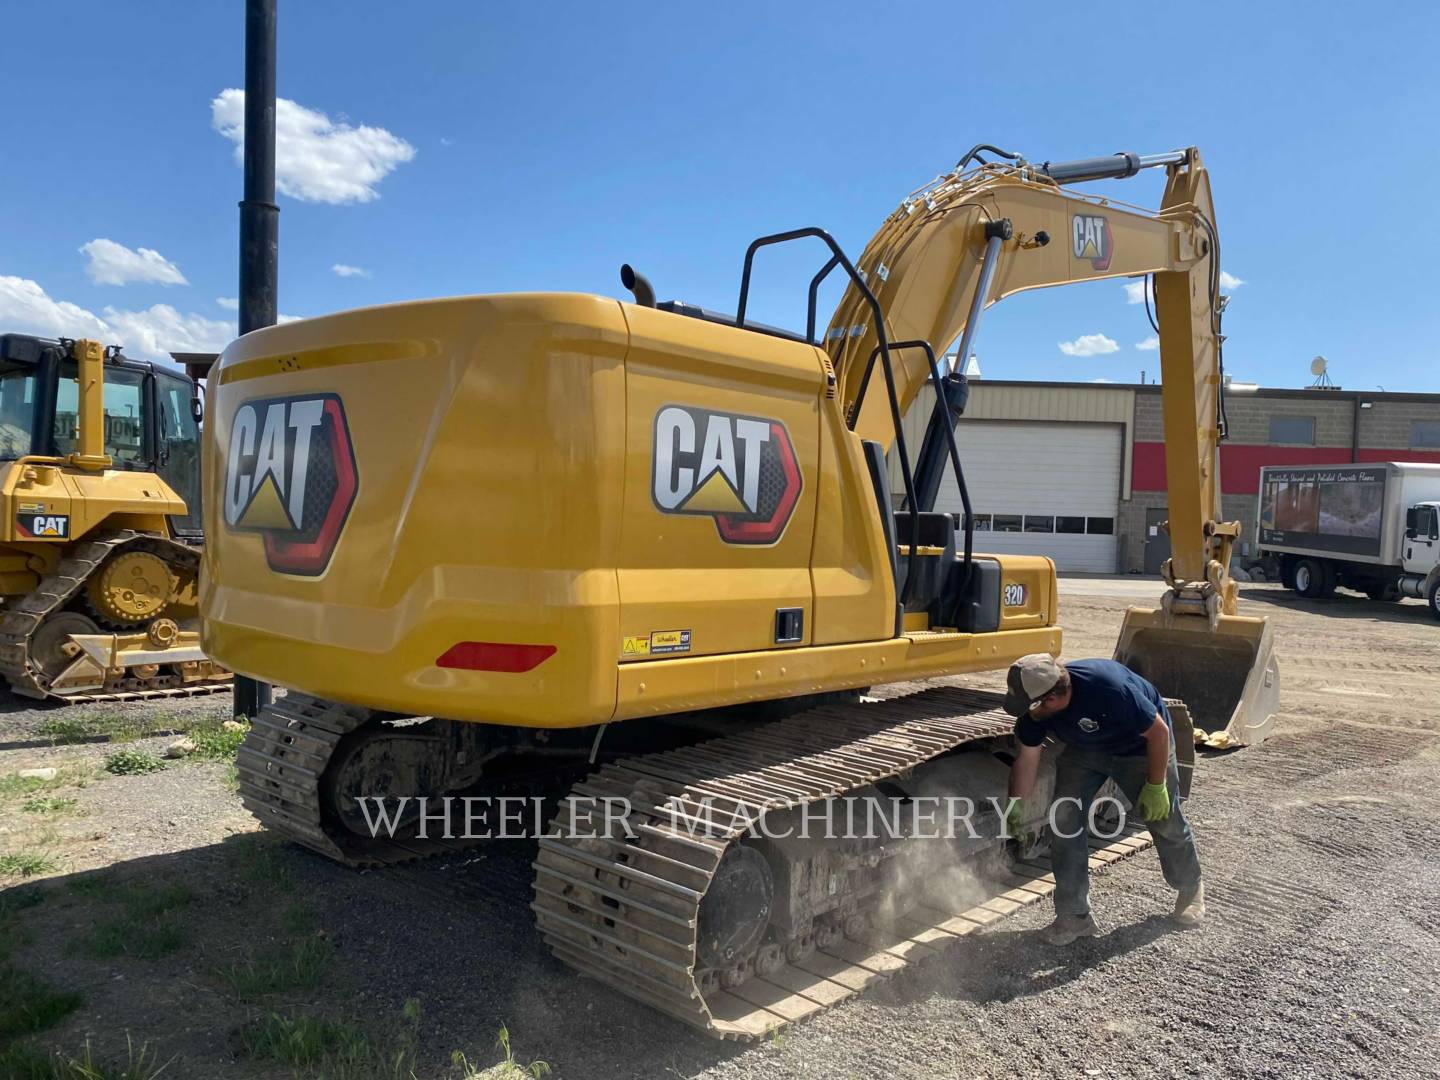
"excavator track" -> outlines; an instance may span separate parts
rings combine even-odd
[[[358,868],[392,865],[463,849],[483,842],[483,838],[454,839],[355,835],[332,821],[324,810],[322,784],[326,770],[345,736],[379,720],[381,715],[364,707],[344,705],[292,691],[264,708],[251,720],[251,727],[238,752],[236,764],[242,804],[269,829],[346,866]]]
[[[0,620],[0,674],[16,694],[41,699],[50,698],[75,703],[107,702],[195,696],[230,689],[230,676],[210,681],[186,681],[172,675],[157,675],[149,679],[130,676],[115,680],[101,690],[56,695],[45,685],[43,673],[33,663],[30,651],[32,639],[47,617],[63,609],[76,596],[109,556],[120,548],[129,546],[163,555],[170,562],[186,569],[198,569],[200,552],[158,535],[127,530],[104,535],[77,545],[35,589],[6,610]]]
[[[599,770],[572,789],[573,800],[622,799],[627,809],[623,839],[613,830],[582,827],[574,808],[563,809],[539,844],[532,906],[540,931],[561,962],[623,993],[719,1038],[749,1040],[811,1017],[922,958],[941,952],[965,936],[1051,894],[1055,885],[1044,857],[1015,863],[987,884],[987,897],[964,896],[945,907],[917,905],[898,918],[865,918],[816,929],[813,938],[779,947],[763,945],[740,969],[707,970],[700,960],[701,907],[723,861],[762,815],[852,793],[902,775],[969,742],[1010,736],[1014,724],[993,693],[938,687],[900,698],[845,707],[820,707],[759,728],[673,751],[627,759]],[[1110,842],[1092,841],[1092,867],[1107,866],[1149,846],[1148,836],[1123,834]],[[700,814],[700,806],[732,807],[737,818]]]

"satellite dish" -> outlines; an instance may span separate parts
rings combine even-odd
[[[1326,374],[1327,370],[1327,360],[1322,356],[1315,356],[1310,365],[1310,373],[1317,378]]]

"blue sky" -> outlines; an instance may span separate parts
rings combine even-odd
[[[1212,172],[1226,270],[1241,280],[1226,318],[1228,367],[1238,378],[1278,386],[1306,385],[1311,356],[1325,354],[1337,383],[1357,388],[1440,391],[1437,222],[1428,191],[1440,167],[1439,8],[1419,3],[1356,8],[1311,4],[1061,5],[340,3],[280,0],[279,96],[295,103],[296,152],[280,168],[303,198],[281,195],[281,312],[301,316],[406,298],[537,289],[621,294],[616,268],[629,260],[651,277],[660,295],[733,311],[744,247],[755,235],[811,223],[827,227],[853,255],[907,191],[949,167],[974,142],[991,141],[1039,160],[1199,145]],[[243,3],[71,2],[7,6],[0,20],[8,40],[0,208],[0,329],[82,334],[100,321],[134,353],[222,344],[231,324],[241,178],[232,142],[216,129],[215,99],[243,83]],[[986,377],[1132,381],[1157,358],[1133,347],[1150,335],[1144,314],[1117,281],[1014,297],[990,311],[977,348]],[[755,317],[796,327],[803,322],[805,281],[821,256],[802,251],[765,259],[756,281]],[[1120,347],[1109,355],[1064,356],[1058,344],[1101,333]],[[1163,179],[1156,172],[1114,189],[1128,201],[1154,205]]]

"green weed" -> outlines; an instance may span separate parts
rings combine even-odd
[[[289,893],[294,891],[295,883],[291,861],[287,857],[280,843],[274,837],[256,834],[237,842],[234,852],[242,876],[250,882],[272,886],[282,892]]]
[[[82,1004],[84,998],[80,994],[58,989],[43,979],[12,964],[0,964],[0,1042],[19,1036],[42,1031],[54,1025]]]
[[[29,1044],[14,1044],[0,1051],[0,1074],[10,1080],[154,1080],[164,1072],[169,1063],[160,1066],[150,1054],[146,1043],[137,1049],[127,1036],[127,1059],[124,1064],[97,1062],[87,1039],[82,1057],[73,1057],[59,1052],[49,1055]]]
[[[288,1015],[272,1012],[242,1030],[239,1038],[243,1049],[252,1056],[277,1061],[292,1068],[301,1077],[323,1077],[327,1080],[414,1080],[415,1059],[413,1026],[396,1038],[382,1042],[365,1034],[372,1026],[318,1016]]]
[[[166,768],[165,763],[147,751],[130,748],[115,751],[104,759],[104,767],[106,771],[116,775],[139,775],[151,773]]]
[[[238,730],[227,730],[220,724],[195,726],[189,733],[189,737],[196,746],[193,757],[204,760],[233,761],[248,732],[248,727]]]
[[[283,945],[258,954],[253,953],[244,960],[216,970],[215,975],[233,995],[243,1000],[252,1000],[272,993],[312,989],[323,981],[334,959],[334,948],[328,940],[320,937],[310,937],[293,946]]]
[[[142,883],[116,884],[110,898],[122,908],[118,914],[97,921],[79,941],[80,950],[95,959],[110,959],[121,956],[139,959],[154,959],[177,951],[187,943],[188,935],[182,913],[194,897],[187,887],[179,884],[157,887]]]
[[[28,800],[22,806],[22,810],[28,813],[47,815],[56,815],[65,813],[73,809],[77,804],[77,799],[54,796],[40,796]]]
[[[9,876],[28,877],[48,872],[56,867],[53,860],[37,852],[30,850],[0,855],[0,876]]]
[[[502,1024],[497,1034],[495,1049],[501,1056],[501,1060],[483,1075],[499,1080],[531,1078],[538,1080],[551,1074],[550,1064],[542,1060],[534,1060],[523,1066],[515,1059],[508,1027]],[[468,1061],[462,1053],[456,1051],[452,1056],[452,1064],[465,1070],[464,1080],[473,1080],[481,1075]]]
[[[186,732],[195,722],[173,713],[156,712],[144,714],[105,714],[77,717],[70,715],[52,717],[41,723],[40,732],[54,744],[70,744],[92,742],[127,742],[163,734],[178,734]]]

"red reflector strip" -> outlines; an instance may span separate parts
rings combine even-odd
[[[458,642],[445,652],[436,662],[438,667],[510,673],[520,673],[532,670],[556,652],[558,647],[552,645],[476,642]]]

